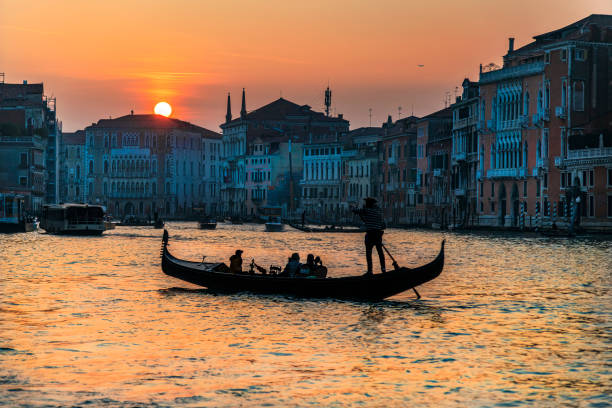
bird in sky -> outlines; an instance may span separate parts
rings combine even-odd
[[[416,66],[420,67],[424,67],[424,64],[419,64]]]

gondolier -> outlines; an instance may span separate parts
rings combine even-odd
[[[377,205],[377,199],[370,197],[364,199],[365,203],[363,208],[351,210],[356,214],[359,215],[366,227],[365,242],[367,269],[366,275],[372,275],[373,271],[372,258],[372,250],[375,246],[378,253],[382,273],[386,273],[385,260],[382,245],[382,237],[386,226],[382,216],[382,210]]]

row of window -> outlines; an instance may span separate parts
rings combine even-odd
[[[220,142],[211,142],[207,143],[202,139],[193,136],[151,135],[147,132],[132,132],[118,133],[114,132],[109,136],[106,132],[103,137],[104,147],[106,148],[110,147],[114,148],[118,148],[118,135],[121,139],[123,146],[135,147],[140,146],[156,148],[158,145],[158,138],[161,145],[164,137],[166,138],[166,146],[187,149],[200,149],[205,153],[207,149],[212,153],[219,153],[220,149]],[[89,146],[94,146],[95,143],[94,134],[90,134],[87,140]]]
[[[341,154],[341,148],[339,147],[328,147],[326,148],[305,148],[304,151],[304,156],[308,156],[327,155]]]
[[[573,211],[578,211],[581,216],[594,217],[595,215],[595,201],[593,195],[589,195],[586,200],[586,203],[581,202],[576,204],[577,207],[572,208],[572,204],[565,200],[550,203],[546,198],[544,201],[542,206],[539,201],[535,202],[535,206],[534,211],[536,215],[541,215],[545,217],[562,218],[571,218]],[[529,212],[528,203],[525,201],[519,204],[519,212],[517,216],[525,215],[526,217]],[[607,217],[612,217],[612,194],[607,197]],[[489,213],[496,214],[496,202],[491,200],[490,205]],[[480,212],[484,214],[484,202],[480,200]]]

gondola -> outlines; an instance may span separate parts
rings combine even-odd
[[[315,233],[363,233],[367,232],[363,229],[358,228],[332,227],[314,228],[301,225],[297,224],[288,224],[293,228],[304,232]]]
[[[416,268],[397,267],[388,273],[334,278],[292,278],[266,274],[237,274],[229,273],[229,267],[223,263],[194,262],[179,259],[173,256],[168,249],[168,232],[164,230],[161,249],[162,269],[165,274],[197,285],[205,287],[214,292],[245,292],[269,294],[280,294],[308,298],[326,298],[345,299],[363,301],[379,301],[398,294],[434,279],[441,274],[444,264],[444,241],[442,241],[440,252],[432,262]]]

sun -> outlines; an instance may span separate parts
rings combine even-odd
[[[155,105],[154,111],[155,113],[156,114],[168,117],[171,115],[172,111],[172,107],[166,102],[160,102]]]

